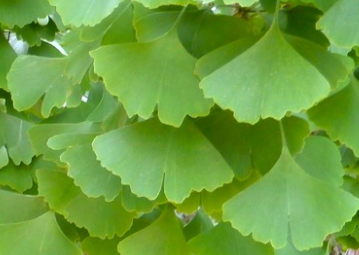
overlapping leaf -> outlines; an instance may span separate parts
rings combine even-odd
[[[76,0],[69,2],[65,0],[49,0],[50,4],[57,7],[55,8],[60,15],[65,26],[72,25],[78,27],[82,25],[89,26],[93,26],[101,22],[105,18],[112,13],[122,0],[110,0],[105,2],[97,0],[85,1],[87,0]]]
[[[246,255],[251,254],[270,255],[274,255],[274,252],[271,246],[256,242],[250,237],[244,237],[236,230],[231,227],[229,223],[220,223],[213,228],[195,237],[189,241],[189,245],[191,250],[191,254],[198,255],[215,255],[219,254],[226,255]]]
[[[8,86],[12,94],[12,98],[14,102],[14,106],[16,110],[21,111],[28,109],[37,103],[40,98],[45,94],[42,105],[41,114],[45,117],[49,116],[53,107],[62,107],[66,101],[69,93],[72,89],[72,83],[64,74],[64,72],[67,62],[66,58],[51,58],[23,55],[25,56],[20,56],[15,60],[7,77],[8,81]]]
[[[0,149],[4,158],[10,157],[15,164],[18,165],[22,162],[26,164],[30,164],[32,158],[35,154],[31,146],[28,136],[27,132],[33,125],[25,120],[0,112]],[[6,165],[7,163],[3,161],[3,165]]]
[[[136,0],[136,2],[138,2],[149,8],[154,8],[158,7],[162,5],[181,5],[185,6],[191,3],[194,3],[194,1],[190,0]]]
[[[175,202],[182,202],[193,190],[198,191],[204,189],[212,191],[226,183],[230,182],[233,176],[233,172],[216,149],[212,145],[191,122],[187,121],[178,129],[162,124],[155,118],[150,120],[107,133],[96,138],[93,143],[94,150],[98,158],[103,166],[111,171],[115,174],[120,176],[124,184],[129,184],[132,192],[137,195],[146,197],[152,200],[156,198],[160,192],[163,183],[164,186],[164,192],[168,200]]]
[[[0,88],[5,89],[7,89],[7,83],[6,76],[11,67],[12,63],[15,59],[16,58],[16,54],[9,44],[6,40],[3,34],[0,34],[0,54],[1,58],[0,67]]]
[[[155,41],[147,43],[133,43],[107,46],[101,47],[90,54],[95,60],[94,64],[96,73],[103,77],[106,87],[110,93],[118,97],[130,117],[136,114],[143,118],[148,119],[151,115],[157,105],[158,116],[161,122],[178,127],[182,122],[186,115],[193,117],[203,116],[208,114],[210,109],[213,104],[212,100],[205,99],[202,91],[198,86],[198,80],[193,73],[195,65],[195,59],[187,53],[179,41],[176,31],[174,30],[167,35]]]
[[[0,186],[4,185],[9,187],[19,192],[23,192],[31,188],[33,184],[33,181],[30,170],[30,167],[27,166],[22,164],[18,166],[16,166],[12,163],[10,162],[6,167],[2,167],[0,164]],[[0,162],[2,156],[0,152]]]
[[[39,0],[32,0],[31,2],[26,0],[19,0],[15,1],[11,0],[2,0],[0,3],[0,23],[12,28],[16,25],[20,27],[35,21],[39,18],[43,18],[51,14],[53,10],[47,1]]]
[[[9,224],[0,224],[0,253],[9,255],[28,254],[45,255],[52,254],[56,254],[60,251],[65,254],[72,255],[80,255],[82,254],[80,250],[64,236],[56,222],[55,216],[53,212],[48,212],[34,219],[22,222]]]
[[[134,234],[128,237],[119,243],[118,248],[119,253],[123,255],[140,255],[144,254],[151,255],[165,255],[169,254],[174,255],[189,255],[189,251],[179,222],[174,213],[170,208],[167,208],[155,222],[146,228],[137,232]]]
[[[274,248],[282,248],[286,246],[288,241],[288,236],[296,249],[303,250],[321,246],[324,239],[327,235],[341,229],[345,222],[350,220],[359,208],[359,200],[348,193],[327,182],[315,178],[305,172],[294,160],[287,149],[284,147],[281,156],[276,164],[270,172],[257,182],[227,202],[224,206],[224,219],[231,222],[233,227],[239,230],[242,234],[247,235],[251,232],[254,239],[265,243],[270,242]],[[336,202],[341,200],[340,204]]]
[[[119,242],[119,238],[114,238],[110,240],[107,239],[103,240],[98,238],[88,237],[82,242],[81,247],[84,252],[88,255],[120,255],[117,251],[117,245]]]
[[[61,214],[70,222],[74,222],[77,226],[86,228],[92,236],[103,238],[112,238],[116,235],[121,236],[131,227],[134,214],[127,212],[121,205],[121,200],[118,198],[113,201],[108,203],[102,198],[89,198],[81,192],[80,188],[76,187],[71,179],[64,174],[58,172],[42,170],[38,170],[37,175],[39,183],[39,192],[49,204],[52,209]]]
[[[353,150],[356,155],[359,156],[359,136],[358,132],[359,128],[359,117],[358,113],[359,103],[359,85],[356,79],[354,77],[350,83],[346,88],[326,99],[308,111],[309,118],[314,121],[317,126],[325,130],[333,140],[339,140]]]
[[[244,40],[245,45],[238,44],[238,51],[243,53],[236,57],[232,55],[223,55],[215,68],[211,61],[217,57],[219,53],[213,52],[211,57],[205,56],[203,60],[198,63],[199,72],[203,78],[200,84],[206,97],[213,98],[216,103],[223,108],[232,110],[237,120],[241,122],[255,123],[261,118],[268,118],[281,119],[288,112],[297,112],[309,108],[329,94],[332,86],[336,87],[338,82],[345,79],[349,71],[346,64],[327,53],[325,49],[303,39],[287,36],[280,31],[275,21],[270,29],[260,40],[247,50],[242,51],[249,46]],[[336,67],[340,72],[333,73],[319,64],[323,63],[327,66]],[[232,45],[228,45],[233,53],[237,49]],[[307,51],[301,50],[297,45],[307,49]],[[225,45],[223,50],[219,49],[220,54],[225,50]],[[319,59],[316,54],[321,55]]]
[[[359,17],[357,14],[359,11],[359,2],[355,0],[339,0],[327,11],[317,24],[317,29],[322,29],[324,34],[332,41],[337,45],[341,47],[350,48],[359,45],[359,32],[355,24],[359,23]]]

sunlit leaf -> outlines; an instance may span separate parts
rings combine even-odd
[[[118,97],[130,117],[136,114],[143,118],[148,119],[157,105],[158,115],[161,122],[178,127],[182,122],[186,115],[193,117],[208,115],[210,109],[213,104],[212,100],[205,99],[201,90],[198,86],[198,80],[193,73],[196,60],[188,54],[180,43],[175,30],[166,36],[158,40],[148,43],[133,43],[100,47],[100,48],[90,53],[95,60],[94,64],[96,73],[103,77],[106,87],[110,93]]]
[[[10,255],[28,254],[39,255],[59,254],[59,252],[69,255],[81,255],[82,253],[75,245],[68,240],[60,230],[58,226],[53,212],[48,212],[34,219],[18,223],[6,224],[0,224],[0,253]]]
[[[331,7],[317,23],[317,28],[322,29],[324,34],[332,41],[337,45],[341,47],[350,48],[359,45],[359,32],[356,28],[355,24],[359,23],[359,16],[357,15],[359,11],[359,2],[356,0],[340,0]]]
[[[211,191],[231,181],[233,175],[232,171],[219,153],[191,122],[187,121],[178,129],[161,124],[156,118],[107,133],[96,138],[93,143],[94,150],[98,158],[103,166],[111,171],[115,174],[120,176],[123,183],[130,185],[131,191],[138,196],[143,196],[152,200],[156,198],[160,192],[162,185],[164,185],[164,192],[168,200],[175,202],[181,202],[190,195],[191,191],[200,191],[204,189]]]
[[[189,255],[188,249],[180,224],[173,211],[168,207],[155,222],[148,227],[128,237],[119,243],[118,250],[121,255],[141,255],[145,254],[150,255],[165,255],[169,254],[174,255]]]
[[[20,56],[15,60],[7,77],[8,81],[8,87],[11,91],[15,109],[22,111],[28,109],[37,103],[38,100],[45,94],[42,105],[41,114],[45,117],[49,116],[53,107],[62,107],[66,101],[69,92],[72,88],[72,84],[68,78],[64,74],[65,67],[67,62],[66,58],[49,58],[23,55],[25,56]],[[30,87],[32,89],[25,89]]]
[[[2,0],[0,3],[0,23],[6,25],[12,29],[15,25],[22,27],[25,25],[37,20],[39,18],[43,18],[52,13],[53,10],[47,1],[41,0],[34,0],[30,1],[26,0],[15,0],[17,1],[9,0]]]
[[[359,208],[359,200],[351,195],[329,183],[314,178],[307,174],[294,160],[285,147],[281,156],[276,164],[270,172],[257,182],[227,202],[224,206],[224,212],[223,217],[226,221],[230,221],[233,227],[237,229],[244,235],[252,234],[254,239],[264,243],[269,242],[277,249],[285,247],[288,241],[288,235],[295,248],[299,250],[303,250],[321,246],[323,241],[327,235],[341,229],[345,222],[350,220]]]
[[[218,69],[203,78],[199,86],[203,89],[206,97],[213,98],[216,103],[223,108],[232,110],[236,119],[242,122],[255,123],[261,118],[266,118],[271,117],[277,119],[281,119],[288,112],[297,112],[309,108],[329,94],[332,80],[326,77],[326,73],[322,75],[322,70],[317,68],[315,62],[313,63],[314,56],[306,59],[291,44],[301,42],[302,47],[321,49],[310,42],[299,38],[289,37],[291,43],[290,45],[283,33],[279,29],[275,22],[266,34],[255,44],[246,51]],[[327,65],[338,65],[338,61],[331,58]],[[345,71],[344,77],[336,75],[336,82],[345,78],[349,71]],[[327,56],[326,50],[322,49],[318,52],[324,56]],[[211,67],[208,71],[214,70]],[[290,66],[290,72],[287,71]],[[229,59],[233,59],[232,55]],[[342,69],[346,69],[345,65]]]
[[[92,236],[103,238],[112,238],[116,235],[122,236],[131,226],[134,215],[128,212],[121,206],[121,202],[118,198],[111,202],[105,202],[105,200],[101,198],[89,198],[81,192],[80,188],[75,186],[70,178],[61,173],[57,172],[42,170],[38,170],[37,175],[39,183],[39,192],[49,204],[52,209],[61,214],[70,222],[74,223],[79,227],[85,227]]]
[[[109,0],[105,2],[96,0],[90,0],[92,1],[84,0],[74,0],[70,2],[63,0],[49,0],[50,4],[57,7],[56,9],[60,15],[65,26],[66,25],[73,25],[76,27],[83,25],[93,26],[101,22],[105,18],[112,13],[122,0]]]
[[[5,146],[7,153],[2,152],[4,156],[7,154],[17,166],[22,162],[26,164],[30,164],[32,158],[35,154],[31,146],[27,133],[30,128],[34,125],[22,119],[6,114],[0,112],[0,148],[5,148],[2,146]]]
[[[186,6],[187,4],[194,3],[192,0],[135,0],[135,1],[140,3],[147,7],[151,8],[155,8],[160,6],[163,5],[181,5]]]
[[[250,237],[244,237],[236,230],[231,227],[229,223],[220,223],[213,228],[195,237],[189,241],[189,245],[191,250],[191,254],[198,255],[215,255],[219,254],[224,255],[246,255],[251,254],[270,255],[274,255],[274,252],[270,245],[265,245],[261,243],[256,242]]]
[[[316,106],[309,110],[308,113],[310,119],[314,121],[317,126],[325,130],[333,140],[339,140],[353,150],[357,157],[359,154],[359,136],[358,132],[359,128],[359,117],[358,113],[359,105],[359,85],[356,79],[352,79],[351,84],[339,92],[324,100]]]

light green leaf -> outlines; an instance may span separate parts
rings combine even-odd
[[[317,23],[317,29],[322,29],[323,33],[332,41],[338,46],[346,48],[351,48],[359,45],[359,32],[356,28],[356,24],[358,24],[359,20],[358,11],[359,13],[359,2],[356,0],[340,0],[332,6]]]
[[[81,192],[80,188],[76,187],[73,183],[72,179],[61,173],[57,172],[42,170],[38,170],[37,175],[39,183],[39,193],[49,204],[52,209],[61,214],[70,222],[74,223],[79,227],[83,227],[87,229],[91,235],[91,236],[103,238],[112,238],[116,235],[121,236],[131,227],[134,215],[126,211],[121,205],[121,200],[117,198],[112,202],[105,202],[105,200],[101,198],[89,198]]]
[[[13,255],[25,254],[38,255],[60,254],[73,255],[81,255],[82,253],[76,246],[67,239],[61,231],[58,226],[53,212],[48,212],[35,219],[19,223],[5,224],[0,224],[0,254]]]
[[[53,107],[62,107],[66,101],[69,93],[72,89],[72,84],[68,78],[64,74],[65,67],[67,63],[67,59],[63,58],[51,58],[23,55],[15,60],[7,77],[8,81],[8,87],[12,94],[12,98],[14,102],[14,108],[19,111],[22,111],[30,108],[37,103],[40,98],[45,94],[42,104],[41,113],[45,118],[49,116]],[[25,88],[29,88],[30,86],[31,90]]]
[[[358,113],[359,105],[359,85],[356,79],[354,77],[350,84],[345,88],[339,92],[324,100],[316,106],[309,110],[308,114],[311,120],[319,127],[325,130],[333,140],[338,140],[353,150],[357,157],[359,154],[359,137],[358,133],[359,127],[359,117]]]
[[[198,86],[198,80],[193,73],[196,60],[188,54],[179,41],[176,31],[174,29],[171,33],[158,40],[148,43],[133,43],[117,45],[105,46],[89,53],[94,59],[95,72],[103,77],[106,87],[110,93],[118,97],[119,101],[123,104],[129,116],[131,117],[136,114],[143,118],[147,119],[151,116],[157,104],[158,115],[161,122],[178,127],[182,122],[186,115],[193,117],[204,116],[208,114],[210,109],[214,101],[204,98],[202,90]]]
[[[5,146],[8,155],[17,166],[22,162],[29,165],[35,153],[31,147],[27,132],[34,125],[24,120],[1,112],[0,113],[0,148],[4,148],[2,147]]]
[[[155,118],[150,120],[122,128],[97,137],[93,143],[93,147],[96,154],[102,165],[111,171],[115,174],[120,176],[123,183],[130,185],[131,191],[138,196],[143,196],[153,200],[159,195],[163,183],[164,186],[164,193],[169,201],[180,203],[190,195],[191,191],[200,191],[204,189],[211,191],[231,181],[233,176],[233,172],[216,149],[212,145],[190,121],[185,121],[179,129],[162,124]]]
[[[95,197],[104,196],[106,201],[113,201],[118,195],[122,189],[121,180],[118,176],[116,176],[101,166],[99,161],[96,160],[96,156],[92,150],[91,144],[87,143],[82,145],[76,145],[69,148],[61,155],[61,161],[69,164],[68,175],[74,179],[74,183],[81,188],[84,194],[90,197]]]
[[[0,147],[0,169],[7,165],[9,162],[9,160],[7,150],[5,146],[1,146],[3,147]]]
[[[230,5],[228,4],[233,4],[238,3],[242,6],[246,6],[247,7],[252,5],[258,1],[259,0],[223,0],[224,3]]]
[[[29,196],[7,191],[0,190],[0,224],[6,224],[17,223],[26,221],[34,219],[40,216],[48,211],[49,209],[46,203],[44,202],[42,197],[36,196]],[[0,250],[1,252],[1,245]],[[1,243],[1,237],[0,240]]]
[[[328,254],[325,248],[316,248],[305,251],[299,251],[294,248],[292,244],[288,243],[290,244],[287,245],[283,248],[275,251],[275,255],[326,255]]]
[[[191,254],[198,255],[246,255],[252,254],[265,255],[274,255],[274,252],[271,246],[256,242],[250,237],[244,237],[236,230],[231,227],[229,223],[220,223],[213,228],[197,236],[190,240],[188,244],[191,250]]]
[[[169,254],[174,255],[189,255],[188,248],[180,224],[173,211],[168,207],[155,222],[145,229],[139,231],[120,242],[118,246],[118,250],[121,255],[165,255]]]
[[[0,54],[1,58],[0,67],[0,88],[7,90],[7,83],[6,76],[10,69],[12,64],[16,57],[16,54],[9,44],[6,39],[2,33],[0,33]],[[1,11],[1,6],[0,8],[0,13]],[[1,18],[1,13],[0,15],[0,20]]]
[[[31,168],[28,166],[22,164],[18,166],[16,166],[12,163],[10,162],[6,167],[0,168],[0,186],[2,185],[6,185],[19,192],[23,192],[31,188],[33,184],[33,180],[31,174]],[[1,152],[0,154],[0,161],[1,159]]]
[[[15,0],[17,1],[9,0],[2,0],[0,3],[0,23],[9,27],[12,28],[16,25],[20,27],[35,21],[39,18],[43,18],[52,13],[53,10],[47,1],[41,0],[34,0],[30,1],[26,0]]]
[[[344,170],[341,163],[341,156],[338,147],[330,140],[326,138],[318,136],[312,136],[307,139],[304,147],[302,152],[295,156],[295,160],[299,166],[301,166],[306,172],[314,177],[333,184],[335,186],[339,187],[343,184],[343,180]]]
[[[298,112],[304,109],[307,109],[328,95],[330,91],[330,83],[321,72],[306,59],[297,52],[288,42],[275,22],[267,33],[255,44],[246,51],[204,78],[200,83],[200,87],[203,88],[205,96],[213,98],[216,103],[223,108],[232,110],[236,119],[241,122],[255,123],[261,118],[266,118],[271,117],[275,119],[282,119],[287,112]],[[302,43],[308,42],[300,39]]]
[[[283,148],[282,154],[277,163],[270,172],[257,182],[227,202],[223,208],[223,217],[225,221],[230,221],[233,227],[237,229],[244,235],[252,234],[254,239],[261,242],[270,242],[274,248],[279,249],[285,247],[288,241],[288,236],[296,249],[303,250],[321,246],[323,241],[327,235],[341,229],[345,222],[349,221],[357,211],[359,207],[359,200],[351,195],[331,184],[314,178],[306,173],[294,160],[287,149]]]
[[[120,255],[117,251],[117,246],[119,242],[119,238],[117,237],[114,238],[109,240],[109,239],[102,240],[102,239],[92,237],[88,237],[82,242],[81,246],[82,250],[88,255]]]
[[[84,0],[74,0],[70,2],[66,0],[49,0],[50,4],[57,7],[55,8],[61,17],[64,25],[72,25],[78,27],[82,25],[89,26],[93,26],[101,22],[105,18],[110,15],[113,11],[119,4],[123,0],[107,0],[106,2],[97,0],[90,0],[92,1]]]
[[[149,8],[154,8],[158,7],[162,5],[180,5],[185,6],[191,3],[194,3],[194,1],[190,0],[135,0],[135,1],[140,3]]]

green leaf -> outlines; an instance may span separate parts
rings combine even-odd
[[[165,255],[169,254],[174,255],[189,255],[188,248],[180,224],[173,211],[168,207],[155,222],[148,227],[128,237],[119,243],[118,250],[121,255]]]
[[[135,1],[140,3],[149,8],[154,8],[158,7],[162,5],[181,5],[185,6],[194,2],[191,0],[135,0]]]
[[[29,196],[7,191],[0,190],[0,229],[2,224],[9,224],[22,222],[34,219],[40,216],[48,211],[49,209],[47,205],[40,196]],[[0,237],[0,242],[2,240]],[[1,245],[0,250],[1,252]]]
[[[93,26],[101,22],[105,18],[110,15],[113,11],[119,4],[123,0],[109,0],[105,2],[96,0],[87,1],[83,0],[76,0],[69,2],[65,0],[49,0],[50,4],[57,7],[55,8],[61,17],[63,22],[65,26],[72,25],[78,27],[82,25],[89,26]]]
[[[356,0],[340,0],[332,6],[317,23],[317,29],[322,29],[324,34],[332,41],[338,46],[346,48],[351,48],[359,45],[359,32],[354,24],[357,24],[359,21],[359,17],[357,14],[359,11],[359,2]]]
[[[239,3],[242,6],[250,6],[257,2],[259,0],[223,0],[224,3],[228,5],[231,4]]]
[[[335,186],[339,187],[343,184],[343,180],[344,170],[341,163],[341,156],[338,147],[332,141],[328,139],[323,137],[318,137],[312,136],[307,139],[304,147],[300,154],[295,156],[295,160],[299,166],[301,166],[308,173],[314,177],[333,184]]]
[[[150,120],[109,132],[96,138],[93,143],[94,150],[98,158],[103,166],[121,177],[123,183],[130,185],[131,191],[138,196],[143,196],[153,200],[159,195],[163,183],[164,186],[164,192],[168,200],[179,203],[189,196],[192,191],[200,191],[204,189],[211,191],[232,180],[233,174],[230,168],[219,153],[213,146],[190,121],[185,121],[179,129],[162,124],[155,118]]]
[[[254,239],[261,242],[270,242],[274,248],[278,249],[286,246],[288,241],[288,235],[295,248],[299,250],[304,250],[315,247],[321,246],[323,241],[327,235],[341,229],[345,222],[349,221],[359,208],[359,200],[351,195],[331,184],[314,178],[306,173],[294,160],[287,149],[284,147],[281,156],[276,164],[270,172],[257,182],[227,202],[224,206],[223,211],[223,217],[225,221],[230,221],[233,227],[237,229],[244,235],[252,234]]]
[[[313,122],[319,127],[325,130],[333,140],[338,140],[342,143],[345,144],[354,151],[355,155],[359,156],[359,138],[357,130],[359,130],[359,117],[356,110],[359,108],[359,84],[355,78],[353,78],[350,84],[346,88],[326,99],[308,111],[308,115]]]
[[[200,83],[200,87],[203,88],[205,96],[213,98],[216,103],[223,108],[232,110],[236,119],[241,122],[255,123],[261,118],[266,118],[271,117],[275,119],[281,119],[288,112],[298,112],[302,110],[307,109],[328,95],[330,91],[330,81],[309,61],[299,54],[288,42],[275,23],[274,23],[267,33],[255,44],[246,51],[204,78]],[[304,43],[308,43],[304,46],[310,47],[313,44],[302,39],[297,39]],[[326,54],[326,51],[322,50],[322,54]],[[328,62],[328,65],[337,63]],[[226,84],[225,88],[222,84]]]
[[[17,166],[22,162],[29,165],[35,153],[31,147],[27,132],[34,125],[22,119],[6,114],[0,112],[0,148],[6,148],[7,152],[3,154],[4,156],[7,154]]]
[[[84,252],[88,255],[120,255],[117,251],[117,246],[119,242],[119,238],[115,237],[115,238],[109,240],[109,239],[102,240],[102,239],[92,237],[88,237],[82,242],[81,247]]]
[[[119,177],[114,175],[100,165],[100,162],[96,160],[96,156],[92,150],[91,144],[88,144],[73,146],[67,149],[61,156],[61,161],[69,164],[68,175],[74,179],[74,183],[79,186],[85,195],[89,197],[95,197],[104,196],[106,201],[113,201],[118,195],[122,189],[121,180]]]
[[[254,241],[251,237],[244,237],[236,230],[231,227],[229,223],[220,223],[213,228],[195,237],[189,241],[189,245],[191,250],[191,254],[198,255],[246,255],[251,254],[270,255],[274,255],[273,249],[269,245],[265,245]]]
[[[198,235],[213,228],[214,226],[212,221],[210,217],[201,209],[199,209],[196,213],[195,217],[191,220],[189,224],[187,224],[184,228],[184,233],[187,241]]]
[[[27,166],[22,164],[18,166],[16,166],[12,163],[10,162],[7,166],[2,168],[0,166],[0,186],[2,185],[6,185],[19,192],[23,192],[31,188],[33,184],[33,181],[30,170],[31,171],[30,167]],[[0,155],[0,160],[1,158],[1,153]]]
[[[275,255],[326,255],[328,254],[325,248],[316,248],[310,249],[306,251],[298,251],[292,244],[288,244],[283,248],[275,251]]]
[[[68,60],[64,58],[49,58],[23,55],[18,57],[14,62],[7,77],[8,81],[8,86],[12,94],[12,98],[14,102],[14,106],[16,110],[21,111],[28,109],[35,105],[41,97],[45,94],[42,104],[41,113],[45,118],[49,116],[53,107],[62,107],[66,101],[69,93],[72,89],[72,84],[68,78],[63,74]],[[31,90],[24,89],[24,83],[27,87],[31,87]]]
[[[35,21],[39,18],[43,18],[51,14],[53,10],[47,1],[41,0],[34,0],[30,1],[26,0],[19,0],[15,1],[11,0],[2,0],[0,3],[0,23],[9,27],[12,28],[16,25],[20,27]]]
[[[315,5],[319,9],[325,12],[326,11],[337,2],[339,1],[337,0],[301,0],[302,2],[307,3],[311,3]]]
[[[210,109],[214,101],[204,98],[203,93],[198,86],[198,81],[193,72],[196,60],[188,54],[180,43],[175,29],[170,34],[150,43],[133,43],[117,45],[105,46],[89,53],[94,59],[95,72],[104,78],[105,85],[109,92],[118,97],[119,101],[123,104],[129,116],[131,117],[136,114],[143,118],[147,119],[151,116],[157,104],[158,115],[161,122],[178,127],[182,122],[186,115],[193,117],[203,116],[208,114]]]
[[[49,204],[52,209],[61,214],[70,222],[74,223],[79,227],[83,227],[87,229],[91,235],[91,236],[103,238],[112,238],[116,235],[121,236],[131,227],[134,215],[126,211],[121,205],[121,200],[118,198],[113,201],[108,203],[102,198],[89,198],[81,192],[80,188],[76,187],[71,179],[62,173],[44,170],[38,170],[37,175],[39,183],[39,193]]]
[[[10,255],[28,254],[37,255],[61,254],[74,255],[82,255],[81,251],[72,243],[67,239],[61,231],[58,226],[53,212],[48,212],[35,219],[19,223],[5,224],[0,224],[0,253]]]
[[[0,88],[7,90],[7,83],[6,76],[10,69],[12,64],[16,57],[16,54],[9,44],[8,42],[2,33],[0,33],[0,54],[1,58],[0,67]],[[1,6],[0,8],[0,13],[1,11]],[[1,18],[1,13],[0,16]]]

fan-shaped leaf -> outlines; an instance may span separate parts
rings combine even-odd
[[[120,176],[124,184],[129,184],[132,192],[137,195],[146,197],[152,200],[156,198],[160,192],[162,185],[164,185],[164,192],[168,200],[179,203],[189,196],[192,190],[198,191],[205,189],[211,191],[231,181],[233,174],[230,168],[219,153],[213,146],[200,132],[193,124],[187,121],[178,129],[161,124],[156,118],[107,133],[96,138],[93,143],[93,147],[96,154],[102,165],[111,171],[115,174]]]
[[[15,255],[23,254],[42,255],[57,254],[60,252],[69,255],[81,255],[82,253],[78,248],[65,237],[58,226],[53,212],[47,212],[39,217],[31,220],[18,223],[6,224],[0,224],[0,254]]]
[[[2,185],[6,185],[19,192],[23,192],[26,190],[31,188],[33,184],[33,179],[32,179],[30,167],[22,164],[18,166],[16,166],[11,162],[7,166],[2,168],[0,166],[0,186]],[[1,154],[0,152],[0,156],[1,158]]]
[[[166,209],[156,221],[148,227],[128,237],[119,243],[118,248],[119,253],[123,255],[165,255],[169,254],[174,255],[189,255],[188,248],[179,222],[174,213],[171,209]],[[141,243],[141,245],[137,244]]]
[[[110,93],[118,97],[130,117],[136,114],[143,118],[148,119],[151,115],[157,105],[159,119],[164,123],[178,127],[182,122],[186,115],[193,117],[203,116],[208,114],[213,104],[213,100],[204,99],[203,93],[198,86],[198,81],[193,72],[196,60],[188,54],[179,41],[175,30],[166,36],[158,40],[148,43],[133,43],[117,45],[105,46],[91,52],[91,56],[95,59],[95,71],[104,78],[106,87]]]
[[[227,202],[223,207],[224,212],[223,216],[224,220],[231,222],[233,227],[239,230],[242,234],[247,235],[252,232],[254,239],[265,243],[270,242],[276,249],[285,247],[288,241],[288,236],[296,249],[303,250],[321,246],[323,241],[327,235],[341,229],[345,222],[350,220],[359,208],[359,200],[351,195],[329,183],[314,178],[306,173],[294,160],[285,147],[281,156],[276,164],[270,172],[257,182]]]
[[[74,0],[70,2],[63,0],[49,0],[50,4],[57,7],[56,9],[60,15],[65,26],[66,25],[72,25],[78,27],[82,25],[89,26],[93,26],[101,22],[105,18],[110,15],[113,11],[119,4],[123,0],[109,0],[105,2],[97,0]]]
[[[356,0],[340,0],[332,6],[317,23],[317,28],[322,29],[324,34],[337,45],[341,47],[350,48],[359,45],[359,32],[355,24],[358,24],[359,20],[358,11],[359,13],[359,2]]]
[[[126,211],[121,205],[120,199],[116,199],[112,202],[108,203],[101,198],[89,198],[81,192],[80,188],[76,187],[71,179],[62,173],[43,170],[38,170],[37,175],[39,183],[39,194],[44,197],[52,209],[61,214],[70,222],[74,222],[77,226],[86,228],[92,236],[103,238],[107,237],[111,239],[115,235],[122,236],[131,226],[134,215]]]

